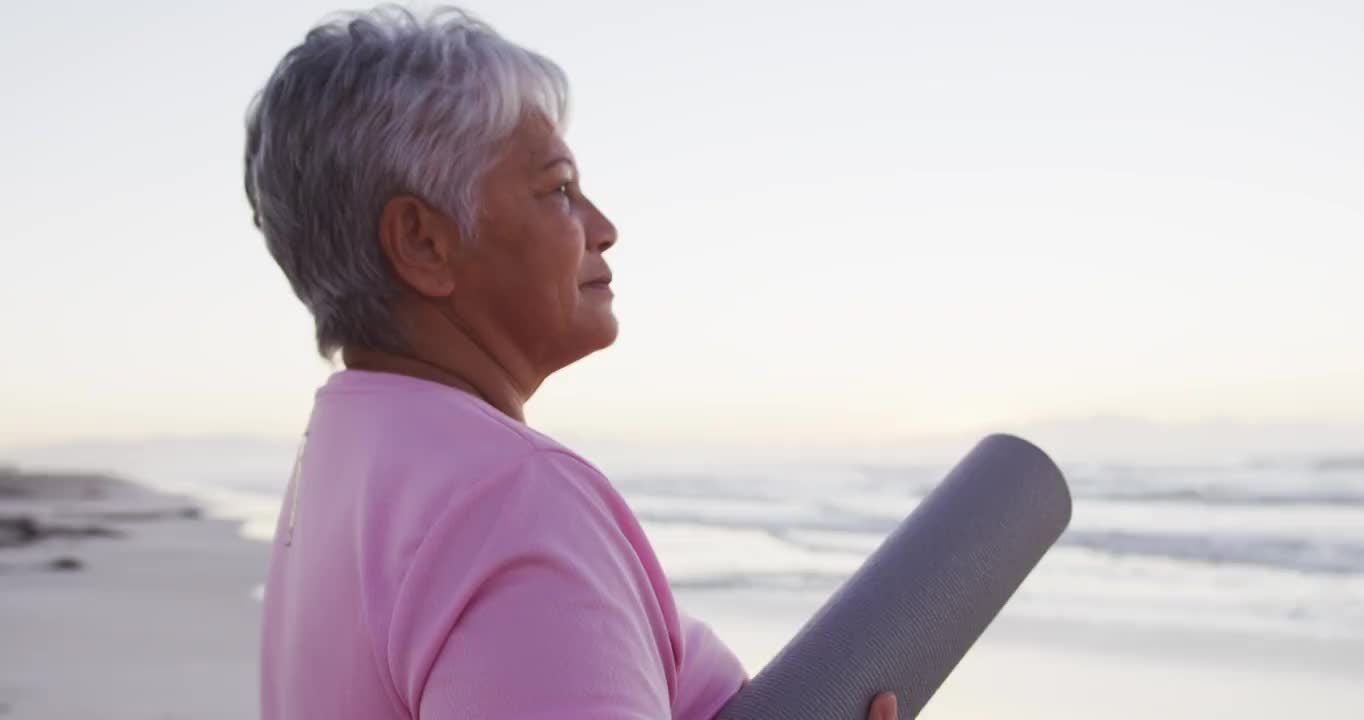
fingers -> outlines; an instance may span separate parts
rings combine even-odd
[[[883,692],[874,699],[871,705],[868,716],[868,720],[897,720],[898,714],[898,703],[896,695],[890,692]]]

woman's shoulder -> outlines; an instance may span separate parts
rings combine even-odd
[[[474,516],[500,529],[519,528],[524,532],[494,533],[506,541],[514,539],[529,545],[563,546],[568,538],[590,528],[617,536],[632,544],[640,533],[637,523],[626,502],[602,473],[582,456],[550,440],[546,439],[507,459],[501,468],[484,474],[463,492],[449,498],[444,518],[437,522],[467,525]]]
[[[639,524],[624,501],[600,472],[579,456],[563,447],[536,447],[508,461],[505,466],[440,499],[442,505],[420,531],[423,536],[410,560],[416,577],[434,573],[447,592],[469,591],[510,571],[518,577],[538,574],[524,568],[548,568],[556,579],[547,584],[558,588],[567,576],[595,585],[605,576],[622,576],[632,595],[656,593],[655,584],[662,576]],[[418,582],[418,586],[431,587],[431,582]]]

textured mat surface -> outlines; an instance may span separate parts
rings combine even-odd
[[[1071,497],[1061,472],[1044,452],[1020,438],[993,434],[980,442],[941,482],[798,633],[794,639],[728,703],[718,716],[724,720],[864,720],[873,695],[885,691],[897,692],[901,718],[914,718],[1066,527],[1071,517]]]

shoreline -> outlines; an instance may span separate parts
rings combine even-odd
[[[260,610],[252,590],[264,581],[269,546],[240,536],[240,522],[207,516],[195,501],[103,475],[47,474],[40,475],[0,474],[0,517],[28,516],[38,524],[39,536],[0,547],[0,638],[0,717],[62,720],[95,717],[117,720],[154,717],[247,718],[257,716],[257,656]],[[53,569],[54,559],[75,560],[67,570]]]

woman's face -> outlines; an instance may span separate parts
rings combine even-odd
[[[550,123],[539,116],[529,116],[501,147],[480,186],[478,237],[462,251],[453,299],[456,312],[488,340],[523,353],[527,362],[547,374],[611,344],[618,333],[617,321],[613,312],[610,272],[602,253],[616,243],[615,227],[582,193],[573,155]]]

